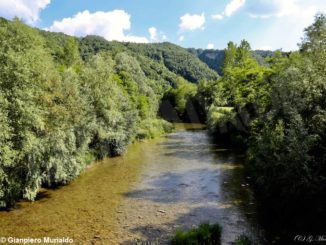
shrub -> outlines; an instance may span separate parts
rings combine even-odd
[[[221,227],[219,224],[215,224],[203,223],[198,228],[192,229],[186,232],[181,231],[177,231],[173,239],[172,240],[172,244],[175,245],[204,245],[202,244],[209,245],[220,245],[221,243]]]
[[[236,239],[235,244],[236,245],[250,245],[252,244],[249,238],[245,235],[241,235]]]

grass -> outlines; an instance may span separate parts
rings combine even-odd
[[[218,224],[214,224],[202,223],[198,228],[192,229],[188,231],[180,231],[182,230],[177,231],[174,237],[171,241],[172,245],[220,245],[221,243],[221,233],[222,227]]]

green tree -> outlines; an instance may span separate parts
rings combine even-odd
[[[273,199],[273,205],[277,208],[284,204],[288,209],[295,203],[296,208],[304,207],[308,210],[313,210],[322,215],[325,205],[326,170],[325,165],[326,153],[325,149],[326,121],[326,83],[324,70],[326,65],[324,59],[326,44],[323,40],[325,36],[326,20],[325,16],[317,15],[314,24],[306,29],[305,38],[301,46],[301,53],[295,51],[287,60],[281,59],[279,65],[273,64],[278,69],[271,78],[273,82],[271,89],[268,110],[261,114],[257,121],[253,124],[252,135],[249,151],[249,157],[251,164],[251,171],[254,175],[254,179],[261,193],[269,202]]]

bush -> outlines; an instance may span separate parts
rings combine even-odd
[[[176,234],[172,240],[172,244],[175,245],[204,245],[202,244],[209,245],[220,245],[221,243],[221,226],[218,224],[214,224],[202,223],[198,228],[192,229],[186,232],[180,231],[180,230],[176,232]]]
[[[149,139],[161,136],[167,133],[172,132],[173,128],[172,124],[164,120],[160,119],[147,119],[140,124],[137,133],[136,138],[140,140],[145,139]]]
[[[235,244],[236,245],[250,245],[252,244],[249,238],[245,235],[241,235],[236,239]]]

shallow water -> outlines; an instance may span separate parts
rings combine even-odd
[[[184,125],[178,124],[176,132],[159,139],[136,143],[130,146],[124,156],[108,159],[95,164],[78,178],[70,184],[55,190],[42,190],[39,199],[33,203],[27,202],[19,202],[18,207],[8,212],[0,212],[0,236],[23,237],[65,236],[73,238],[76,243],[105,244],[131,244],[137,241],[150,241],[159,244],[166,244],[177,229],[187,229],[206,221],[213,223],[217,222],[223,226],[222,239],[222,244],[230,244],[239,234],[246,234],[258,243],[262,236],[259,228],[255,219],[255,203],[249,186],[243,173],[242,159],[241,155],[213,143],[201,125]]]

